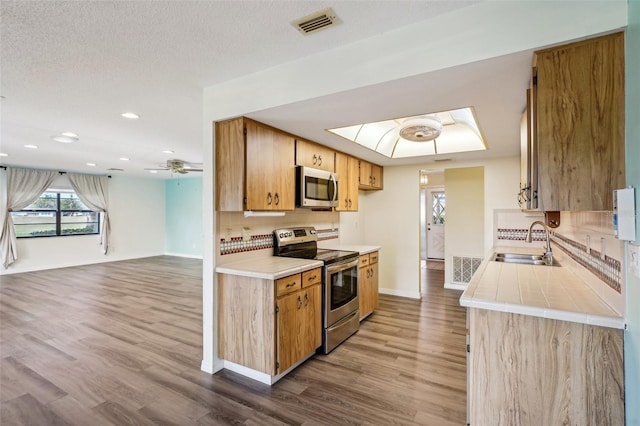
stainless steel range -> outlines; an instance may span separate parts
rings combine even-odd
[[[286,228],[274,230],[274,255],[280,256],[320,260],[324,262],[322,286],[323,300],[323,341],[322,352],[327,354],[359,329],[358,271],[359,253],[351,251],[330,250],[317,248],[317,234],[314,227],[300,227],[298,228]]]

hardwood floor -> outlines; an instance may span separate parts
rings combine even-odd
[[[201,260],[161,257],[0,276],[0,425],[150,425],[154,424],[197,425],[241,424],[250,425],[303,424],[307,425],[374,424],[461,425],[466,421],[466,391],[465,310],[458,305],[459,292],[443,289],[437,278],[429,279],[421,301],[380,295],[380,308],[361,324],[361,330],[329,355],[316,355],[271,388],[225,370],[213,376],[200,371],[202,321]]]

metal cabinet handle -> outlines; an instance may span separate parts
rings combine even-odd
[[[286,288],[290,288],[296,285],[296,282],[293,282],[288,284],[287,283]]]
[[[313,164],[316,165],[317,163],[318,158],[317,155],[314,154],[312,158],[313,160]]]
[[[280,199],[279,194],[277,193],[275,193],[275,204],[276,206],[279,205]]]
[[[349,199],[348,206],[350,209],[352,206],[352,201],[353,200]]]
[[[308,293],[305,293],[305,307],[308,306],[308,305],[310,301],[310,299]]]
[[[298,296],[297,301],[297,309],[300,310],[302,306],[302,301],[300,296]]]
[[[317,277],[317,275],[313,275],[313,276],[308,277],[308,281],[312,281],[316,279]]]
[[[321,166],[322,164],[322,158],[320,154],[318,157],[318,166]]]
[[[349,206],[349,201],[346,197],[345,199],[345,208],[348,208]]]
[[[272,203],[272,196],[271,192],[268,192],[267,197],[267,205],[271,205]]]

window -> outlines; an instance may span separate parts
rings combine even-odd
[[[22,238],[52,236],[99,234],[100,230],[100,213],[92,211],[86,207],[72,190],[59,190],[49,189],[40,196],[34,203],[22,210],[11,213],[17,238]]]

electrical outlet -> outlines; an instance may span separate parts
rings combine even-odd
[[[633,244],[628,244],[628,272],[640,279],[640,247]]]

